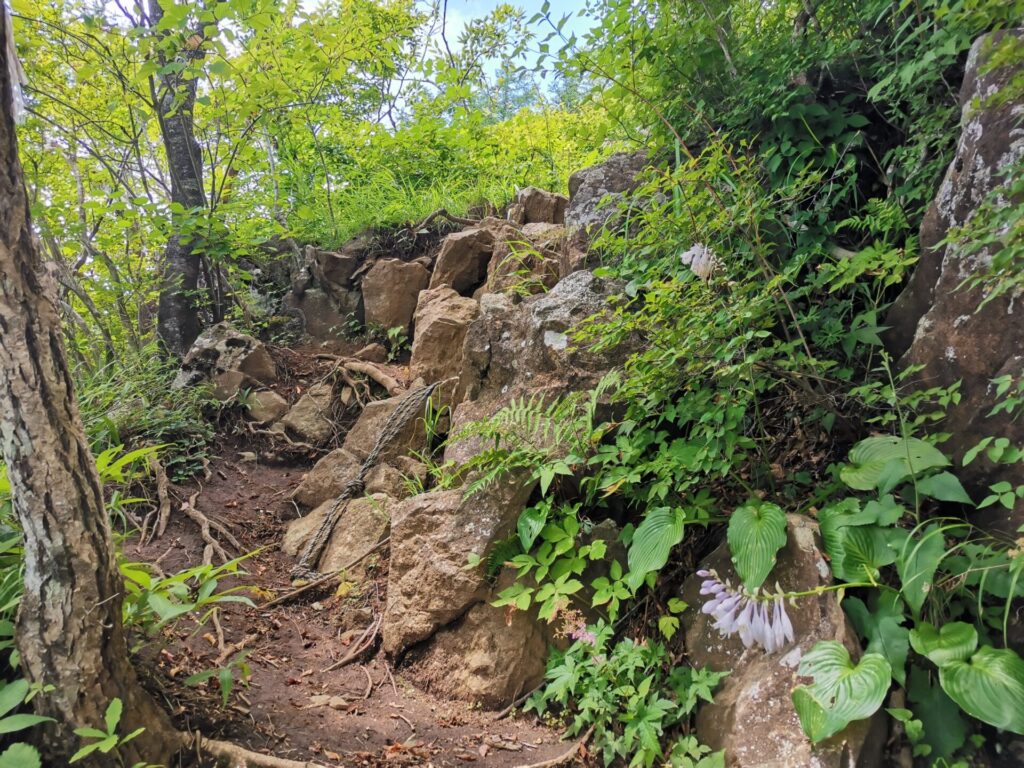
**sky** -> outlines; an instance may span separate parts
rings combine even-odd
[[[468,20],[484,16],[504,2],[524,10],[528,19],[541,10],[544,0],[448,0],[447,14],[448,24],[447,34],[450,40],[456,38]],[[566,14],[572,14],[564,29],[566,36],[573,34],[579,36],[588,29],[593,20],[578,17],[576,13],[585,6],[587,0],[549,0],[551,18],[556,21]],[[539,35],[547,34],[538,30]]]

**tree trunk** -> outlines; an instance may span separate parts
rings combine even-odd
[[[202,178],[203,168],[201,152],[194,135],[193,116],[197,85],[196,78],[183,78],[181,71],[160,76],[154,91],[154,105],[158,115],[171,179],[171,200],[189,211],[206,208],[207,204]],[[157,332],[166,350],[176,357],[183,357],[200,332],[198,281],[201,268],[197,242],[197,232],[185,233],[177,232],[170,237],[163,256],[161,292],[159,298]],[[150,24],[155,28],[164,14],[158,0],[150,0]],[[203,55],[198,51],[183,51],[179,58],[184,63]]]
[[[119,734],[144,726],[147,731],[122,749],[120,755],[129,766],[136,761],[167,762],[182,744],[167,717],[139,685],[129,659],[121,618],[122,589],[100,483],[73,396],[53,293],[34,243],[11,110],[12,94],[5,46],[0,45],[0,280],[0,441],[13,493],[13,506],[24,532],[24,592],[17,621],[17,641],[25,673],[32,681],[54,686],[52,691],[35,698],[39,711],[58,720],[45,734],[44,748],[50,765],[64,764],[81,742],[72,732],[75,727],[103,727],[103,713],[112,699],[120,698],[125,706]],[[9,23],[1,6],[0,20]]]

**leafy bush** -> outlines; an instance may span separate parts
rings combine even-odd
[[[570,718],[569,735],[575,735],[592,729],[594,745],[607,765],[620,758],[630,765],[650,767],[656,762],[684,768],[724,768],[724,753],[713,753],[691,736],[673,734],[673,730],[686,721],[700,701],[711,701],[714,688],[728,673],[671,666],[669,657],[662,645],[652,642],[639,643],[626,639],[613,643],[614,628],[600,621],[592,630],[579,633],[588,636],[575,642],[564,652],[554,651],[548,662],[545,688],[530,699],[526,707],[541,714],[555,708],[566,711]]]

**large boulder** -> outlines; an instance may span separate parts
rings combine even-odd
[[[454,410],[452,432],[457,433],[466,424],[491,416],[514,399],[535,396],[556,398],[570,392],[591,389],[612,369],[621,366],[636,346],[630,342],[615,349],[595,352],[585,346],[571,344],[570,333],[582,320],[608,311],[611,298],[621,290],[621,284],[584,271],[575,273],[561,281],[548,293],[529,297],[517,304],[506,294],[484,294],[480,301],[480,314],[466,335],[461,383],[466,395]],[[463,463],[482,448],[476,438],[449,441],[445,451],[445,459]]]
[[[355,290],[336,291],[330,295],[323,290],[316,288],[308,288],[300,292],[292,292],[286,295],[283,301],[284,308],[300,315],[304,333],[314,339],[327,341],[342,338],[354,327],[359,327],[363,318],[362,294]]]
[[[721,671],[731,670],[716,693],[713,703],[704,704],[697,713],[696,732],[701,742],[716,750],[724,749],[728,768],[867,768],[880,765],[885,730],[879,719],[855,722],[835,736],[815,746],[804,734],[790,699],[793,686],[808,681],[797,674],[801,656],[822,639],[842,642],[856,659],[861,653],[857,637],[847,620],[834,591],[798,599],[795,606],[787,609],[794,628],[795,641],[770,654],[759,648],[746,649],[737,636],[724,637],[712,626],[714,619],[699,610],[707,598],[699,594],[702,578],[695,575],[684,583],[681,596],[691,606],[685,632],[686,652],[693,666]],[[816,524],[804,516],[788,515],[787,546],[779,552],[777,564],[770,577],[786,591],[807,591],[831,584],[830,570],[822,552]],[[716,571],[720,578],[740,583],[724,543],[701,566]],[[881,726],[882,733],[872,730]]]
[[[436,260],[430,282],[430,289],[446,286],[465,296],[469,296],[486,280],[488,263],[490,262],[494,244],[494,234],[491,228],[486,226],[475,226],[448,235],[443,242]]]
[[[329,292],[342,291],[352,288],[352,278],[365,257],[366,242],[360,238],[347,244],[338,252],[323,251],[311,245],[306,247],[305,254],[306,264],[315,280]]]
[[[498,708],[510,703],[517,695],[531,690],[543,680],[549,637],[530,613],[496,608],[485,601],[473,606],[461,619],[438,632],[412,672],[416,682],[435,693],[465,700],[483,707]]]
[[[387,495],[378,493],[350,500],[336,523],[325,545],[318,563],[313,567],[324,573],[339,570],[370,551],[388,534],[390,527],[389,509],[395,502]],[[293,520],[288,526],[282,540],[281,549],[285,554],[297,558],[301,556],[309,542],[336,503],[336,499],[328,499],[306,516]],[[363,578],[366,563],[362,562],[345,574],[348,580],[357,581]]]
[[[333,387],[329,384],[323,383],[311,386],[280,421],[280,424],[303,440],[314,445],[324,443],[333,435],[335,428],[333,413]]]
[[[608,352],[597,353],[571,343],[569,334],[581,321],[608,311],[611,297],[621,292],[621,284],[584,271],[575,273],[562,280],[550,291],[515,304],[505,295],[487,294],[481,298],[481,311],[466,337],[464,372],[470,398],[486,397],[513,389],[533,391],[544,388],[556,388],[564,392],[588,389],[611,369],[621,364],[631,350],[624,348]]]
[[[1024,157],[1024,132],[1020,128],[1021,99],[991,100],[987,97],[999,91],[1012,92],[1011,83],[1024,75],[1024,64],[1016,57],[999,66],[989,67],[994,50],[1009,36],[1021,40],[1024,30],[994,32],[978,39],[971,48],[960,96],[963,107],[961,136],[956,155],[922,224],[920,234],[921,257],[913,277],[887,316],[886,344],[903,367],[924,366],[916,376],[923,386],[948,386],[960,379],[960,403],[949,406],[948,415],[938,428],[953,435],[942,447],[957,459],[985,436],[1007,437],[1015,446],[1024,442],[1024,420],[989,414],[997,400],[991,380],[1005,375],[1019,377],[1024,369],[1024,317],[1020,312],[1021,292],[1012,292],[985,302],[984,288],[960,288],[964,280],[984,274],[993,254],[989,246],[970,254],[946,240],[951,230],[971,224],[983,201],[1005,182],[1014,164]],[[1024,483],[1024,464],[995,466],[982,456],[962,471],[962,475],[980,496],[986,485],[1003,479],[1014,485]],[[1024,500],[1018,500],[1013,512],[994,504],[978,522],[1012,533],[1024,522]],[[1005,200],[1005,205],[1021,205],[1024,200]]]
[[[419,292],[427,288],[431,276],[421,263],[405,262],[398,259],[383,259],[376,262],[362,280],[365,323],[387,329],[398,327],[410,332]]]
[[[368,403],[350,429],[343,444],[343,449],[361,461],[366,459],[372,451],[383,431],[388,419],[401,402],[404,394],[393,397]],[[409,419],[396,436],[384,447],[379,456],[379,461],[385,461],[391,458],[425,448],[426,438],[424,423],[422,417]]]
[[[356,477],[363,459],[355,456],[343,448],[337,448],[321,458],[306,474],[292,493],[292,499],[307,508],[314,508],[328,500],[336,498],[350,481]]]
[[[622,152],[614,154],[601,163],[573,173],[569,179],[569,202],[565,215],[565,224],[572,232],[587,235],[596,231],[617,215],[616,202],[637,187],[640,174],[649,164],[647,152],[640,151],[631,153]],[[585,236],[581,242],[586,242]]]
[[[234,329],[229,323],[223,322],[206,329],[198,338],[184,358],[172,386],[173,390],[205,383],[212,383],[218,399],[227,400],[235,396],[240,389],[272,384],[277,378],[276,364],[265,346],[259,341]]]
[[[514,201],[508,210],[508,219],[517,225],[534,224],[561,224],[565,222],[566,211],[569,201],[566,196],[530,186],[518,191]]]
[[[478,290],[477,295],[488,293],[509,293],[520,296],[525,296],[541,293],[553,287],[558,282],[560,254],[549,246],[540,245],[529,238],[524,231],[505,232],[505,237],[495,242],[494,250],[488,266],[486,283]],[[526,225],[534,228],[552,226],[551,225]],[[539,233],[543,239],[545,233]]]
[[[421,378],[426,382],[438,382],[460,374],[462,365],[462,349],[468,328],[479,314],[479,305],[473,299],[461,297],[453,288],[440,287],[420,292],[415,319],[416,334],[413,341],[409,375],[412,379]]]
[[[501,478],[467,498],[463,489],[431,492],[409,498],[392,508],[392,539],[387,601],[383,625],[383,646],[388,655],[397,656],[413,645],[430,637],[438,630],[462,616],[469,608],[485,599],[489,591],[486,575],[481,568],[466,569],[466,561],[471,554],[484,558],[493,544],[511,533],[533,487],[518,474]]]

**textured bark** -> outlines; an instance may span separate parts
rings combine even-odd
[[[58,720],[45,734],[44,747],[51,765],[62,765],[81,742],[71,731],[82,726],[102,727],[104,709],[115,696],[125,703],[119,733],[145,726],[146,732],[120,752],[128,765],[140,760],[165,763],[178,750],[179,738],[163,713],[140,687],[130,663],[121,620],[121,586],[99,480],[73,396],[53,293],[34,243],[10,106],[11,94],[5,48],[0,46],[0,281],[0,442],[13,492],[14,508],[24,532],[25,559],[24,592],[17,621],[17,641],[25,674],[33,681],[54,686],[54,690],[33,700],[40,711]]]
[[[154,92],[155,107],[159,117],[171,181],[171,199],[188,210],[205,209],[207,204],[202,179],[203,168],[200,148],[194,136],[193,119],[197,79],[183,79],[180,72],[161,76]],[[176,232],[168,241],[163,257],[161,290],[159,300],[157,330],[165,349],[174,356],[183,357],[201,331],[198,287],[201,268],[201,256],[196,247],[197,239]],[[150,1],[150,21],[155,28],[164,14],[158,2]],[[194,50],[181,53],[183,61],[202,55]]]

